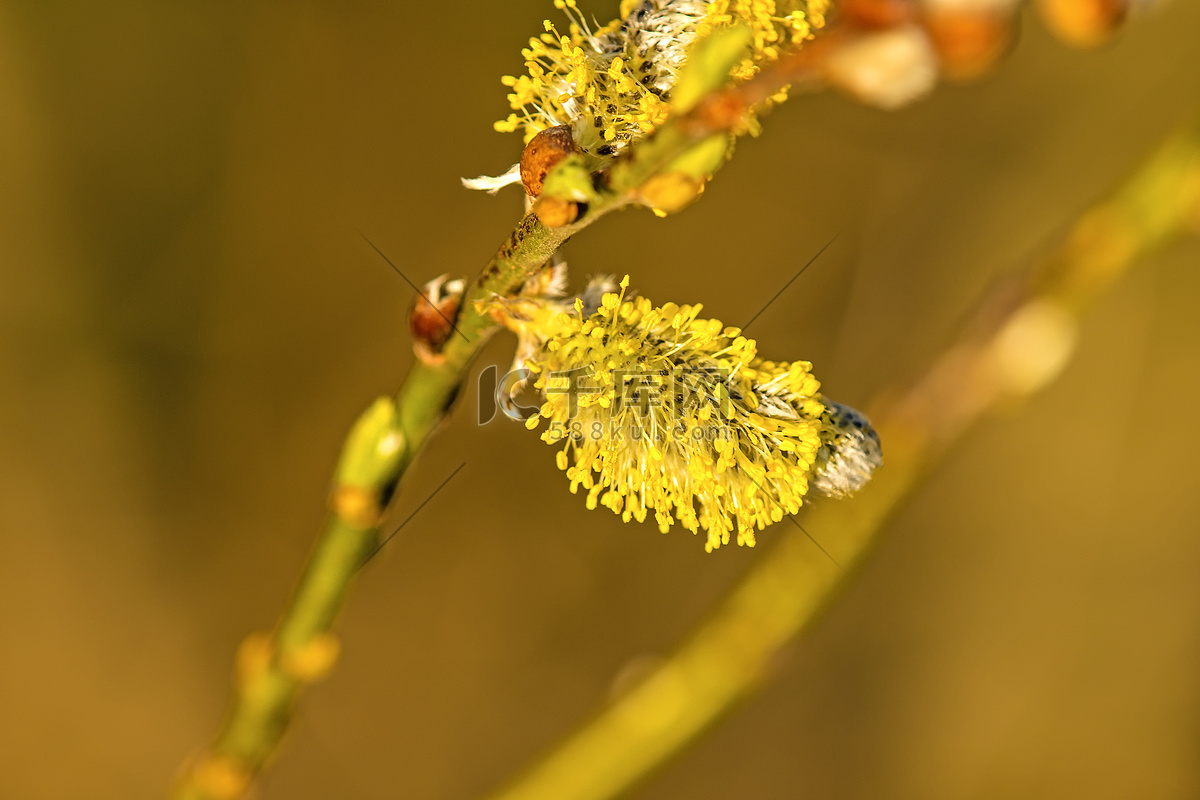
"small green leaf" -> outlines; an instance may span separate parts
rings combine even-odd
[[[373,491],[384,489],[394,481],[405,453],[405,438],[398,425],[395,402],[391,398],[380,397],[360,417],[354,425],[344,446],[336,477],[337,483]]]
[[[542,196],[554,197],[579,203],[590,203],[595,201],[597,197],[590,172],[585,165],[583,157],[578,154],[572,154],[555,165],[546,176],[543,185]]]
[[[745,25],[737,25],[717,30],[695,44],[672,92],[672,109],[675,114],[685,113],[708,94],[723,87],[729,80],[730,71],[746,56],[752,37],[751,29]]]
[[[690,177],[706,180],[712,176],[725,162],[734,140],[733,135],[726,132],[718,132],[697,143],[668,165],[664,171],[682,173]]]

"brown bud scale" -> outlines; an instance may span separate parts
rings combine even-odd
[[[527,194],[532,197],[538,197],[542,192],[545,178],[552,168],[565,158],[577,151],[573,137],[569,126],[562,125],[545,129],[535,135],[525,147],[520,160],[520,175]]]
[[[432,356],[439,354],[444,344],[454,332],[453,324],[458,314],[465,286],[462,280],[449,280],[445,274],[428,282],[414,300],[408,319],[409,328],[414,340],[414,347]]]

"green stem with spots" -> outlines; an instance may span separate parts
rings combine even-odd
[[[337,646],[331,631],[359,571],[380,544],[380,520],[401,479],[439,422],[448,414],[472,360],[497,326],[477,311],[475,302],[512,294],[547,264],[565,241],[606,214],[633,203],[642,184],[697,147],[714,132],[682,116],[668,122],[615,163],[601,188],[592,187],[584,214],[572,224],[550,229],[532,212],[523,218],[468,290],[456,322],[456,330],[445,343],[438,364],[416,362],[394,398],[379,398],[359,419],[348,436],[333,481],[330,511],[290,603],[271,634],[249,636],[239,653],[233,697],[221,727],[210,747],[186,765],[171,795],[176,800],[227,800],[244,795],[254,778],[276,754],[305,686],[327,674],[336,658]],[[724,49],[694,60],[697,75],[689,79],[701,94],[719,92],[737,53],[726,38]]]

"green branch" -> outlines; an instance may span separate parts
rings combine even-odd
[[[609,212],[640,202],[671,212],[689,202],[724,158],[729,131],[740,123],[747,107],[789,80],[785,72],[764,73],[741,86],[723,90],[724,78],[744,47],[745,32],[733,29],[697,47],[681,80],[675,115],[600,174],[593,175],[569,158],[547,176],[542,203],[570,204],[570,214],[526,214],[468,290],[456,320],[457,334],[447,340],[436,363],[417,362],[394,398],[380,398],[359,418],[348,436],[334,477],[329,514],[292,599],[272,633],[251,635],[239,650],[233,699],[213,744],[185,768],[172,797],[191,800],[224,800],[241,796],[276,753],[305,687],[330,673],[339,649],[332,630],[359,570],[379,546],[380,521],[402,477],[454,401],[471,362],[496,326],[477,310],[476,301],[511,295],[543,268],[565,241]],[[739,590],[671,660],[538,766],[505,797],[609,797],[643,774],[699,732],[761,677],[767,658],[807,623],[843,578],[804,538],[786,537]],[[936,450],[941,429],[919,415],[923,397],[918,388],[880,427],[889,447],[889,466],[869,492],[853,503],[818,507],[815,515],[840,530],[838,561],[851,563],[861,556],[874,532],[916,480],[921,467]],[[1088,271],[1052,269],[1040,288],[1031,283],[1031,298],[1081,298],[1120,272],[1110,262],[1098,279]],[[1173,215],[1127,214],[1132,232],[1145,234],[1116,266],[1128,263],[1152,241],[1179,227]],[[958,412],[961,423],[969,422],[994,399],[977,390]],[[1043,316],[1028,317],[1034,333],[1058,330]],[[1020,353],[1010,355],[1012,375],[1021,375]],[[924,387],[931,398],[946,387],[935,381]],[[1117,202],[1114,212],[1130,211]],[[1064,314],[1076,313],[1068,302]]]
[[[456,333],[447,340],[436,363],[416,362],[394,398],[379,398],[357,421],[347,439],[334,477],[328,516],[291,601],[272,634],[251,634],[239,649],[233,697],[222,726],[209,749],[187,764],[171,796],[177,800],[227,800],[241,796],[277,751],[304,688],[330,673],[340,648],[331,628],[345,603],[355,576],[379,546],[381,521],[400,480],[439,422],[446,416],[464,380],[468,366],[495,329],[494,323],[477,311],[475,302],[512,294],[546,265],[566,240],[607,213],[637,202],[643,186],[694,152],[710,158],[712,130],[683,113],[637,144],[603,176],[587,176],[587,203],[577,221],[550,228],[534,213],[526,214],[468,290],[455,324]],[[698,96],[719,92],[746,36],[738,31],[713,38],[721,46],[702,48],[689,66],[689,84]],[[548,175],[548,182],[570,192],[572,184],[568,163],[556,181]]]

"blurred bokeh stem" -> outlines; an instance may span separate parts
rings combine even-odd
[[[885,466],[864,492],[848,502],[814,504],[793,527],[780,522],[775,542],[736,589],[707,617],[680,648],[491,800],[600,800],[621,794],[695,738],[764,679],[783,648],[808,626],[863,559],[880,530],[944,452],[988,411],[1009,407],[1052,381],[1066,364],[1075,345],[1079,318],[1095,294],[1112,286],[1128,268],[1173,239],[1200,230],[1200,124],[1193,122],[1154,153],[1116,193],[1080,216],[1060,242],[1025,271],[989,291],[966,332],[909,388],[884,394],[871,413],[885,445]],[[828,555],[806,535],[813,532]]]

